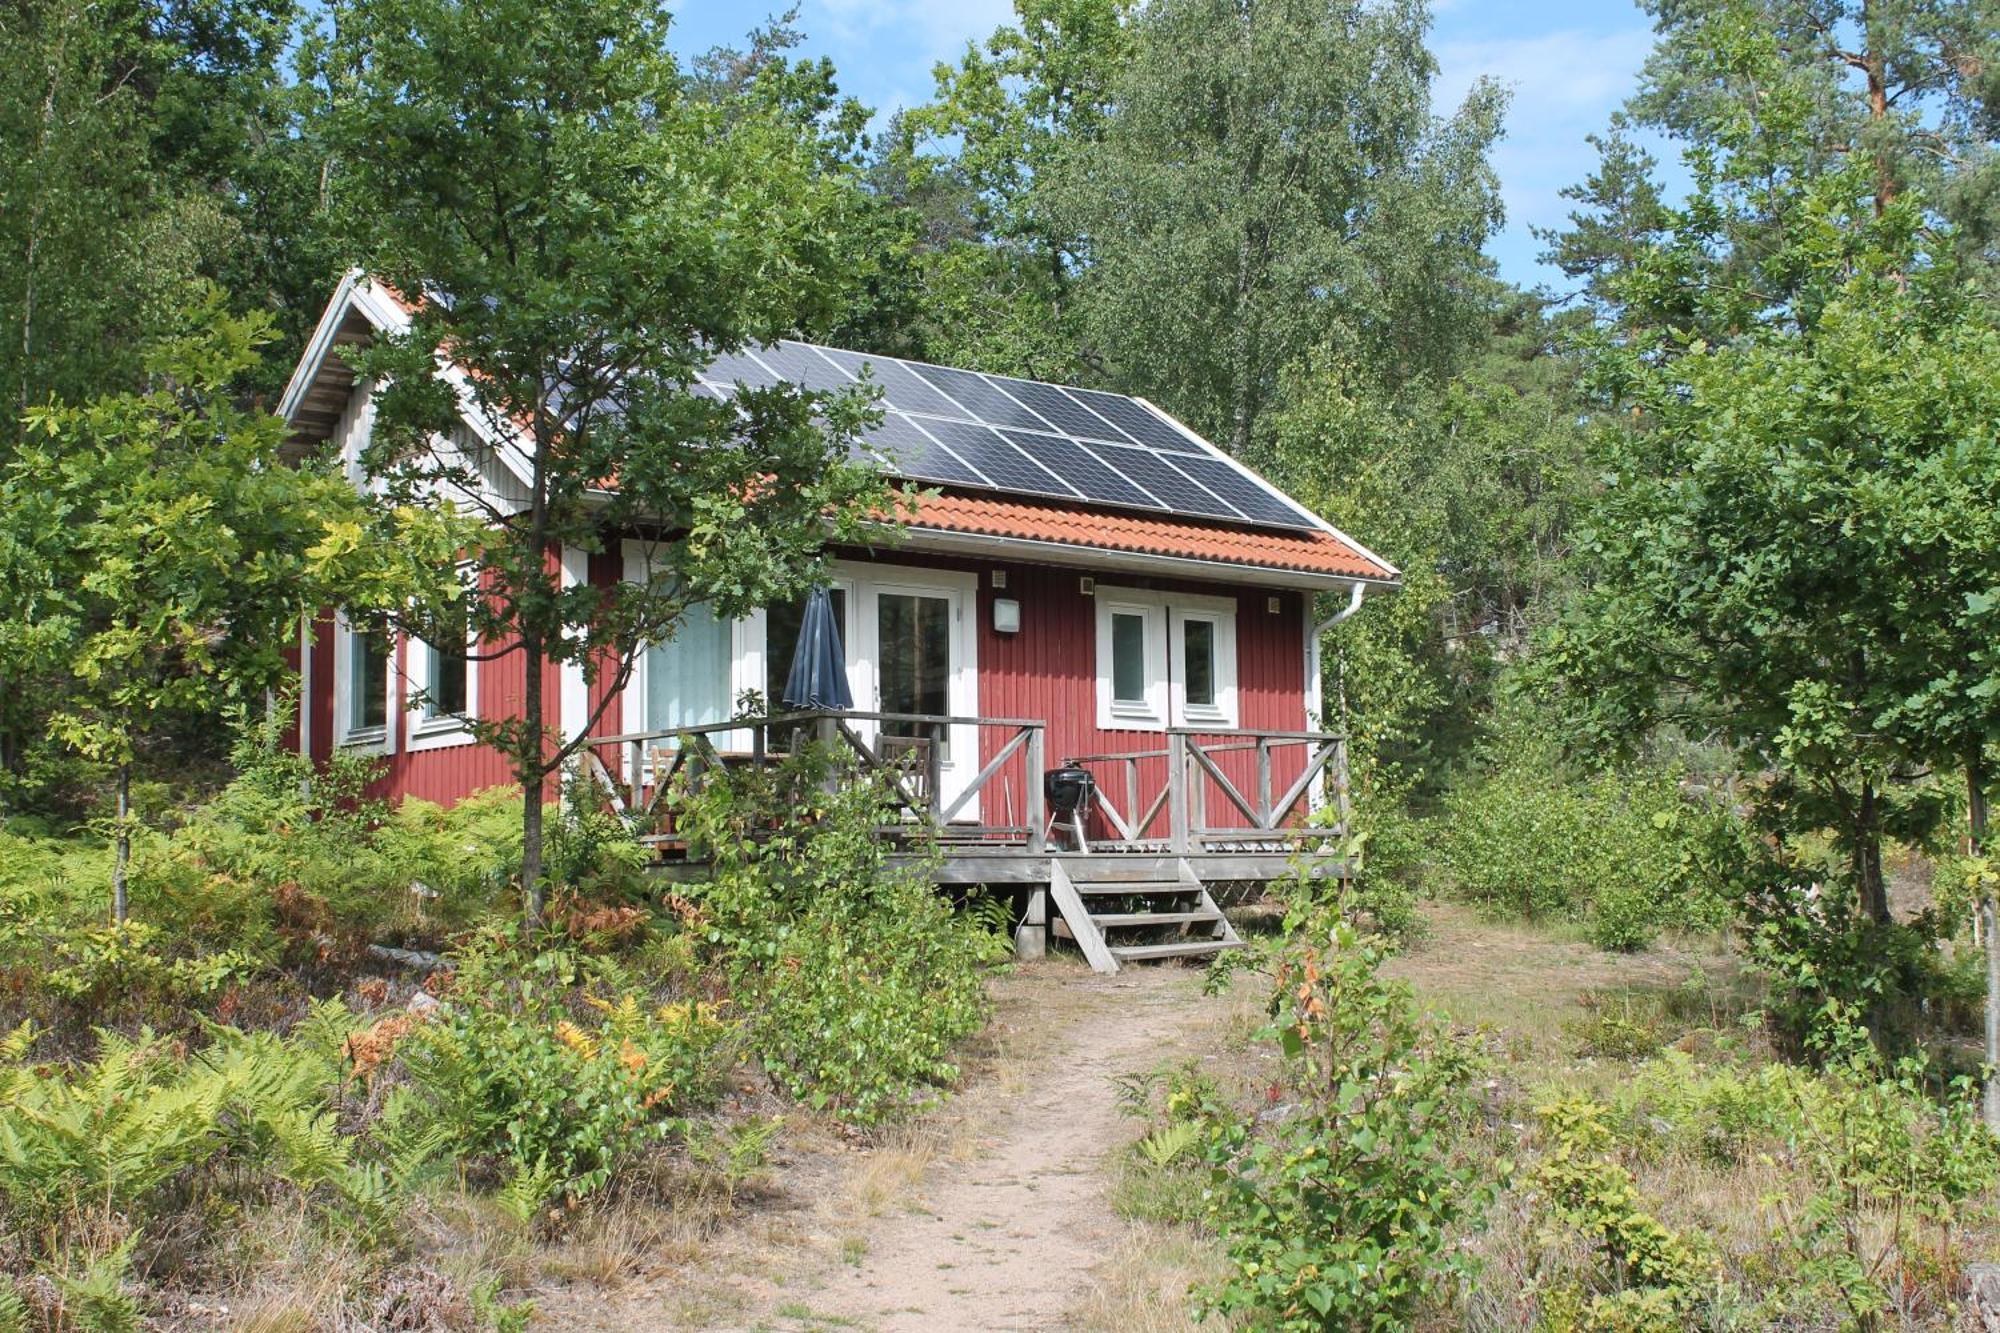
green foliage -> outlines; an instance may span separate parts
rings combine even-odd
[[[1288,1112],[1244,1115],[1216,1106],[1207,1150],[1213,1181],[1208,1217],[1227,1250],[1231,1273],[1203,1298],[1215,1310],[1279,1329],[1405,1328],[1418,1308],[1468,1271],[1468,1260],[1453,1243],[1458,1229],[1476,1222],[1490,1191],[1479,1166],[1465,1151],[1464,1136],[1479,1107],[1473,1084],[1479,1065],[1472,1051],[1435,1021],[1418,1016],[1407,988],[1377,975],[1383,952],[1333,913],[1309,925],[1277,958],[1269,1023],[1259,1035],[1279,1046],[1285,1060],[1280,1096],[1293,1103]]]
[[[1461,298],[1498,209],[1486,154],[1497,133],[1503,96],[1493,84],[1475,86],[1464,105],[1434,119],[1429,95],[1436,64],[1424,44],[1427,17],[1420,6],[1281,0],[1248,8],[1209,0],[1171,0],[1142,7],[1132,21],[1132,57],[1113,85],[1100,134],[1080,136],[1038,181],[1039,200],[1062,232],[1088,238],[1088,260],[1077,294],[1089,348],[1110,366],[1119,386],[1151,398],[1246,457],[1269,441],[1266,414],[1281,403],[1281,377],[1315,351],[1327,350],[1365,364],[1386,383],[1450,367],[1478,325]]]
[[[1887,1063],[1875,1054],[1856,1012],[1834,1002],[1819,1024],[1823,1070],[1735,1059],[1707,1064],[1676,1050],[1665,1052],[1595,1099],[1567,1091],[1547,1096],[1538,1111],[1548,1148],[1533,1178],[1556,1205],[1560,1222],[1590,1241],[1603,1266],[1589,1275],[1553,1277],[1543,1297],[1545,1325],[1555,1328],[1693,1328],[1735,1326],[1782,1327],[1836,1308],[1851,1327],[1873,1328],[1913,1301],[1940,1302],[1956,1279],[1955,1235],[1972,1217],[1985,1215],[2000,1174],[2000,1148],[1978,1119],[1975,1088],[1969,1079],[1941,1083],[1920,1059]],[[1769,1224],[1769,1259],[1789,1280],[1752,1292],[1741,1291],[1695,1234],[1675,1231],[1644,1198],[1624,1161],[1700,1163],[1724,1172],[1792,1165],[1798,1176],[1771,1189],[1761,1206]]]
[[[981,965],[1000,956],[1005,940],[959,916],[931,886],[922,864],[891,865],[892,846],[874,830],[893,819],[895,803],[885,784],[812,750],[793,760],[761,771],[714,774],[674,796],[678,827],[714,860],[711,877],[692,893],[708,940],[720,949],[735,997],[746,1013],[752,1047],[769,1074],[795,1098],[844,1119],[865,1123],[893,1116],[927,1100],[958,1076],[951,1048],[985,1020]]]
[[[1547,1192],[1559,1220],[1577,1229],[1594,1244],[1608,1267],[1609,1293],[1593,1296],[1581,1309],[1577,1327],[1594,1330],[1630,1329],[1661,1333],[1690,1327],[1704,1287],[1715,1282],[1714,1260],[1647,1210],[1630,1172],[1605,1155],[1612,1144],[1606,1108],[1585,1098],[1558,1099],[1536,1109],[1553,1146],[1536,1169],[1537,1183]]]
[[[1752,839],[1732,811],[1684,794],[1672,775],[1635,770],[1580,779],[1568,777],[1549,748],[1517,745],[1493,772],[1450,793],[1438,822],[1438,862],[1449,891],[1491,910],[1532,920],[1574,918],[1586,921],[1592,942],[1609,951],[1645,948],[1661,928],[1717,930],[1729,923],[1735,891],[1752,862]]]
[[[111,1236],[118,1248],[115,1265],[99,1256],[81,1281],[115,1292],[127,1256],[149,1226],[191,1206],[190,1196],[213,1195],[208,1207],[280,1182],[370,1229],[387,1222],[388,1184],[357,1156],[333,1118],[338,1065],[328,1053],[269,1034],[217,1028],[208,1047],[192,1055],[144,1031],[133,1040],[104,1032],[96,1059],[75,1070],[20,1064],[29,1044],[26,1027],[0,1049],[0,1211],[33,1260],[60,1269]]]
[[[472,10],[450,0],[354,0],[331,7],[329,65],[342,71],[326,137],[342,164],[343,220],[366,271],[418,301],[408,325],[355,358],[378,385],[366,470],[377,485],[376,529],[414,503],[442,498],[471,521],[462,544],[478,561],[485,596],[429,585],[429,597],[373,597],[360,605],[434,642],[454,641],[468,631],[539,681],[546,663],[567,662],[623,682],[646,644],[668,638],[691,609],[705,604],[724,620],[805,592],[815,581],[827,541],[859,537],[865,517],[894,523],[884,482],[848,457],[847,444],[871,408],[861,393],[751,387],[720,403],[692,386],[692,369],[719,353],[834,323],[873,264],[858,177],[800,105],[799,71],[776,64],[731,96],[729,81],[691,79],[670,52],[667,10],[645,0],[510,0]],[[522,791],[523,883],[531,919],[542,910],[544,786],[577,744],[551,745],[542,691],[527,689],[517,714],[473,721],[473,733],[508,756]],[[674,540],[646,539],[651,580],[564,586],[547,553],[561,546],[600,551],[608,533],[669,532]],[[485,455],[442,456],[430,443],[462,415],[508,435],[524,475],[498,491],[479,473]],[[412,553],[415,584],[433,553]],[[465,372],[449,383],[436,372],[447,361]]]
[[[602,1189],[632,1156],[678,1132],[689,1113],[712,1100],[720,1074],[718,1055],[731,1032],[710,1003],[659,1001],[608,960],[550,951],[519,960],[502,948],[475,946],[460,953],[449,999],[430,1020],[412,1027],[398,1050],[410,1083],[394,1114],[403,1126],[421,1126],[435,1136],[437,1148],[464,1164],[492,1166],[507,1183],[504,1195],[526,1213],[557,1192],[578,1199]]]

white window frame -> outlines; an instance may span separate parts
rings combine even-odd
[[[1096,665],[1097,725],[1100,730],[1166,731],[1169,727],[1236,729],[1240,718],[1237,673],[1237,602],[1234,598],[1112,587],[1096,586]],[[1113,699],[1113,615],[1119,613],[1140,615],[1145,626],[1145,700],[1141,703]],[[1186,697],[1185,664],[1186,625],[1193,620],[1213,625],[1215,699],[1212,705],[1191,704]]]
[[[1232,730],[1238,726],[1236,612],[1234,600],[1168,598],[1172,701],[1177,726],[1213,726]],[[1186,626],[1193,621],[1212,625],[1214,700],[1209,704],[1196,704],[1186,697]]]
[[[1166,608],[1155,594],[1119,589],[1108,589],[1100,585],[1095,592],[1097,617],[1096,680],[1098,724],[1099,730],[1165,730],[1169,713]],[[1119,700],[1114,697],[1114,616],[1138,616],[1143,624],[1144,686],[1142,700]]]
[[[334,620],[333,649],[333,693],[334,743],[339,748],[356,752],[387,755],[395,752],[395,729],[391,724],[397,713],[396,698],[399,676],[396,666],[396,637],[387,635],[388,669],[385,673],[384,725],[376,727],[356,727],[354,720],[351,662],[355,639],[359,636],[344,612],[337,611]]]
[[[407,671],[406,698],[406,723],[409,750],[416,751],[476,743],[469,724],[478,717],[479,663],[470,657],[476,650],[476,638],[468,632],[467,643],[465,706],[463,713],[435,714],[428,700],[419,697],[428,690],[433,661],[437,654],[432,645],[417,636],[406,636],[405,662]]]

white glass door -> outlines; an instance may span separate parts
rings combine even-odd
[[[925,717],[971,717],[978,710],[972,615],[974,576],[885,570],[857,578],[860,614],[849,652],[858,707],[867,711]],[[978,729],[970,724],[944,725],[904,720],[872,722],[865,731],[881,753],[907,763],[915,773],[927,773],[934,748],[939,790],[945,807],[955,800],[978,769]],[[959,821],[978,819],[977,798],[955,814]]]

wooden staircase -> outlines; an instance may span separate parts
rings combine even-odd
[[[1130,855],[1052,857],[1049,893],[1061,917],[1053,926],[1058,936],[1073,939],[1097,973],[1114,974],[1126,963],[1179,958],[1206,958],[1242,943],[1186,857]]]

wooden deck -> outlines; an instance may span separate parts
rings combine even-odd
[[[859,771],[881,776],[896,800],[895,821],[881,826],[881,837],[926,849],[891,858],[922,865],[941,888],[984,886],[1016,890],[1019,951],[1036,957],[1052,935],[1074,940],[1099,971],[1116,971],[1124,962],[1209,955],[1238,942],[1210,892],[1218,886],[1262,884],[1295,873],[1344,878],[1347,767],[1344,738],[1326,733],[1175,728],[1149,735],[1134,750],[1061,758],[1098,778],[1095,817],[1082,833],[1052,819],[1043,797],[1046,723],[1038,720],[845,711],[778,714],[681,729],[594,738],[579,751],[578,770],[639,839],[656,849],[656,873],[670,881],[699,880],[707,869],[674,826],[670,793],[710,772],[777,763],[802,737],[818,739]],[[947,782],[940,738],[977,734],[979,769],[961,785]],[[1000,789],[1009,799],[977,798]]]

